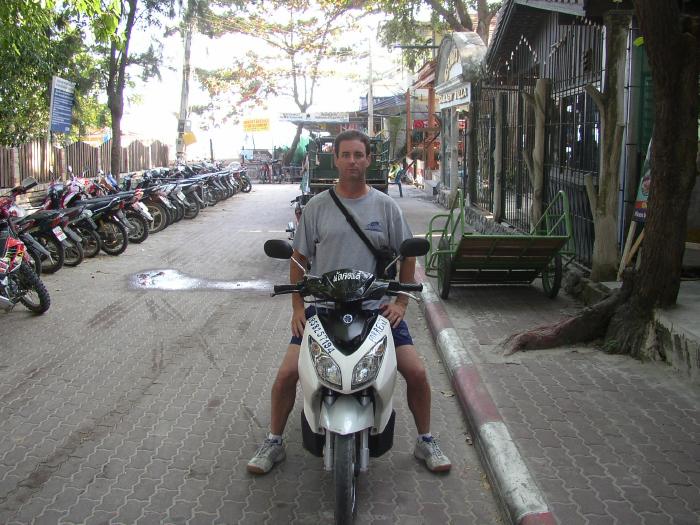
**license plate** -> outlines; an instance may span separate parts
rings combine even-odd
[[[137,202],[136,205],[142,212],[148,213],[148,207],[144,204],[141,202]]]
[[[171,205],[170,204],[167,198],[162,196],[159,196],[160,199],[164,204],[169,205]]]
[[[61,228],[61,227],[57,226],[52,229],[52,230],[58,240],[62,242],[63,241],[67,239],[67,237]]]
[[[177,195],[178,199],[182,202],[186,202],[186,197],[183,192],[178,192]]]

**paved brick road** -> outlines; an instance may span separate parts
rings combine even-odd
[[[0,523],[327,523],[332,520],[331,476],[321,470],[321,462],[301,449],[298,403],[287,430],[288,460],[269,476],[253,478],[245,472],[245,464],[266,432],[269,420],[269,388],[288,336],[289,298],[268,298],[265,283],[286,282],[287,263],[264,258],[261,241],[269,237],[284,238],[284,227],[293,214],[288,201],[296,194],[293,186],[254,186],[253,192],[205,210],[196,220],[178,223],[115,258],[104,255],[44,278],[52,296],[52,308],[36,319],[20,306],[9,314],[0,314]],[[467,444],[462,414],[437,356],[418,306],[411,306],[409,323],[427,363],[433,388],[434,430],[455,465],[449,476],[430,475],[411,455],[415,430],[405,403],[403,381],[399,382],[397,398],[397,434],[392,452],[374,461],[361,481],[359,523],[500,524],[496,502],[472,447]],[[171,269],[200,280],[193,289],[174,290],[140,289],[129,286],[138,273]],[[221,290],[228,282],[236,291]]]
[[[608,355],[588,344],[522,353],[504,358],[500,344],[508,335],[537,326],[554,322],[576,311],[578,306],[563,294],[554,300],[547,299],[536,281],[532,286],[452,288],[449,299],[443,303],[455,328],[474,361],[512,436],[558,522],[563,525],[622,525],[655,524],[700,525],[700,390],[682,377],[660,363],[641,363],[626,356]],[[403,203],[416,233],[420,231],[424,214],[432,207],[432,213],[444,213],[409,188]]]

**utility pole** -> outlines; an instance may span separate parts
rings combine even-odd
[[[373,93],[373,77],[372,54],[372,39],[370,36],[369,43],[369,77],[368,100],[367,104],[368,112],[368,133],[369,137],[373,137],[374,135]]]
[[[184,38],[185,42],[182,85],[180,108],[178,123],[176,146],[176,157],[178,161],[184,161],[185,157],[185,148],[184,135],[186,124],[188,103],[190,68],[191,38],[192,40],[192,20],[188,20],[185,31]]]

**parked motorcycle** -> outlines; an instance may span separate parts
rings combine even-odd
[[[333,472],[335,499],[335,524],[351,524],[357,511],[356,488],[358,474],[369,470],[369,457],[378,457],[390,450],[393,444],[394,422],[393,398],[397,369],[396,357],[390,322],[378,313],[361,309],[363,301],[402,294],[422,291],[422,285],[380,280],[370,273],[349,269],[341,269],[318,276],[308,275],[298,261],[291,259],[304,271],[304,278],[296,284],[275,285],[273,295],[296,293],[322,302],[335,304],[333,309],[320,308],[306,323],[299,355],[298,369],[304,404],[301,420],[303,447],[316,456],[323,457],[325,470]],[[268,240],[263,248],[268,256],[280,259],[292,258],[292,248],[286,241]],[[416,257],[427,254],[429,245],[426,239],[404,240],[400,252],[403,257]]]
[[[286,231],[289,235],[288,239],[293,240],[295,235],[296,230],[300,222],[303,210],[303,209],[308,202],[313,196],[313,194],[301,194],[291,201],[290,202],[294,207],[294,221],[289,221]]]
[[[27,259],[28,253],[25,245],[11,226],[9,208],[14,202],[14,194],[0,198],[0,308],[9,312],[19,301],[35,314],[43,314],[50,306],[50,296],[44,284],[31,267]],[[36,180],[29,178],[23,181],[19,188],[24,191],[36,185]]]

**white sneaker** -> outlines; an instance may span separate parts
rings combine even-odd
[[[247,471],[254,474],[265,474],[269,472],[276,463],[283,461],[286,457],[285,449],[282,443],[268,439],[267,438],[247,465]]]
[[[428,469],[433,472],[444,472],[449,471],[451,467],[451,463],[447,456],[442,452],[436,439],[433,436],[429,441],[422,438],[417,439],[414,451],[414,456],[418,459],[424,461]]]

